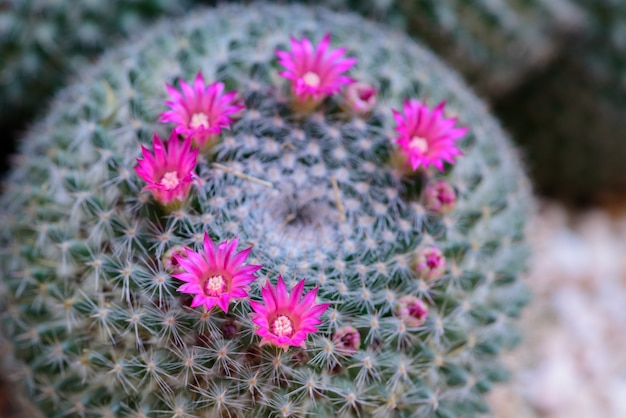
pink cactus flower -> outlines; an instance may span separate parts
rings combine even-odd
[[[377,91],[375,88],[368,84],[360,82],[356,82],[347,86],[345,93],[346,106],[350,112],[359,115],[366,115],[373,111],[376,105],[376,95]]]
[[[197,150],[190,150],[191,142],[189,138],[181,142],[173,132],[166,147],[156,133],[153,139],[154,155],[146,148],[142,146],[143,159],[137,159],[138,166],[134,167],[138,175],[148,183],[144,188],[152,193],[156,200],[165,205],[184,201],[190,189],[193,180],[192,174],[197,162]]]
[[[309,39],[304,36],[300,42],[291,36],[291,51],[277,51],[278,63],[284,67],[286,71],[281,71],[279,75],[290,80],[293,93],[297,104],[302,108],[309,110],[314,109],[325,97],[340,92],[341,86],[353,83],[352,79],[343,74],[356,64],[356,58],[344,58],[345,48],[330,50],[330,35],[328,32],[315,48]]]
[[[398,300],[395,312],[396,316],[402,319],[408,327],[418,327],[424,324],[428,315],[428,309],[422,301],[413,295],[405,295]]]
[[[316,304],[315,300],[318,288],[314,289],[302,297],[305,279],[301,280],[289,293],[283,278],[279,274],[277,284],[274,288],[269,281],[262,289],[263,302],[250,301],[251,307],[255,312],[252,316],[252,320],[258,327],[256,333],[263,338],[259,345],[271,344],[287,351],[290,346],[298,346],[304,348],[307,335],[318,330],[317,325],[321,323],[319,318],[330,304]]]
[[[445,271],[446,265],[446,260],[444,255],[440,249],[436,247],[425,247],[418,251],[414,265],[415,270],[424,280],[434,280],[442,276]]]
[[[338,328],[334,333],[332,339],[333,342],[338,351],[347,354],[353,354],[359,349],[361,344],[361,340],[359,332],[353,327],[348,325]]]
[[[468,128],[455,127],[456,118],[444,118],[445,101],[432,110],[417,100],[405,100],[403,112],[393,110],[395,120],[397,125],[396,130],[400,136],[396,140],[412,169],[416,170],[420,167],[426,168],[432,165],[443,172],[445,162],[453,163],[456,156],[461,155],[461,151],[457,148],[456,141],[468,132]]]
[[[166,84],[166,88],[172,100],[164,102],[172,109],[160,115],[159,121],[164,123],[171,122],[176,124],[174,132],[186,137],[191,136],[194,146],[200,148],[206,148],[214,143],[217,135],[221,133],[223,128],[228,128],[232,121],[231,116],[245,108],[235,103],[236,91],[224,93],[224,83],[216,82],[206,87],[202,73],[198,72],[191,86],[184,81],[181,81],[182,94],[171,85]]]
[[[200,253],[195,252],[190,249],[186,249],[186,256],[176,256],[179,265],[183,272],[172,276],[186,282],[177,289],[180,292],[194,295],[191,308],[203,305],[209,310],[217,304],[227,314],[231,299],[247,298],[249,289],[249,284],[257,278],[254,273],[262,267],[258,265],[246,265],[245,261],[251,251],[251,247],[237,253],[238,239],[223,242],[216,246],[207,233],[204,235],[204,251]]]
[[[424,191],[423,200],[424,198],[424,205],[427,210],[441,214],[449,213],[454,207],[456,203],[456,194],[454,188],[448,183],[444,181],[436,181],[428,184]]]

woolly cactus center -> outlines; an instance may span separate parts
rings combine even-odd
[[[313,87],[318,87],[320,84],[321,80],[319,75],[313,72],[309,71],[303,75],[302,78],[303,82],[308,86]]]
[[[271,329],[274,335],[281,337],[290,337],[295,333],[294,325],[293,321],[285,315],[280,314],[273,321],[271,325]]]
[[[287,209],[281,216],[284,220],[285,226],[295,227],[298,228],[309,225],[314,224],[314,220],[317,216],[315,208],[310,206],[306,204],[299,205],[298,203]]]
[[[201,113],[194,113],[192,116],[190,123],[190,128],[195,129],[201,127],[208,128],[210,125],[208,118],[208,117],[205,113],[199,112]]]
[[[425,153],[427,152],[429,148],[427,140],[423,138],[418,136],[413,136],[409,144],[409,148],[414,149],[420,151],[421,153]]]
[[[176,171],[169,171],[171,172],[166,172],[163,176],[160,182],[160,184],[166,188],[168,190],[174,189],[175,188],[179,185],[180,181],[180,180]]]
[[[333,205],[333,197],[331,185],[328,181],[320,183],[309,169],[299,166],[302,170],[296,175],[285,173],[283,175],[293,177],[285,179],[279,190],[265,192],[264,190],[246,205],[248,217],[255,220],[242,226],[253,227],[247,235],[258,234],[257,229],[260,225],[264,227],[264,236],[268,244],[277,249],[286,248],[293,254],[307,254],[318,249],[321,242],[336,242],[337,221],[338,211]],[[311,185],[301,184],[310,181]]]
[[[216,275],[208,278],[204,284],[204,291],[207,296],[216,297],[221,296],[226,290],[226,281],[222,275]]]

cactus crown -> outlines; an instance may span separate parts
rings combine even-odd
[[[3,331],[15,345],[25,384],[41,408],[58,416],[306,416],[471,416],[486,409],[482,395],[502,374],[493,359],[502,348],[516,340],[508,319],[517,315],[526,298],[517,276],[526,258],[521,232],[529,197],[525,179],[501,130],[455,76],[415,43],[359,19],[322,10],[264,5],[252,8],[222,7],[173,23],[164,23],[145,35],[145,39],[108,54],[57,99],[49,115],[28,134],[11,176],[5,181],[1,236]],[[305,276],[305,294],[318,286],[318,304],[329,304],[316,331],[307,335],[306,348],[260,346],[248,299],[236,299],[227,310],[191,308],[191,297],[177,291],[182,246],[201,253],[205,232],[217,243],[237,237],[242,247],[252,247],[247,263],[263,266],[250,286],[253,301],[261,301],[261,286],[275,285],[279,273],[292,289]],[[227,90],[237,89],[246,109],[210,149],[198,155],[196,182],[182,206],[162,208],[143,188],[146,183],[133,172],[141,143],[148,145],[155,131],[165,139],[172,128],[156,122],[167,98],[164,84],[191,80],[200,69],[206,79],[223,82]],[[286,80],[278,76],[277,50],[289,50],[289,34],[320,40],[326,31],[358,61],[349,76],[376,88],[378,104],[367,116],[347,113],[341,96],[329,98],[304,114],[295,112]],[[458,142],[464,154],[455,166],[407,178],[394,162],[392,108],[400,109],[405,98],[418,96],[436,104],[444,99],[471,131]],[[444,212],[423,201],[419,194],[435,177],[448,183]],[[292,324],[282,318],[273,332],[287,334]],[[457,193],[456,206],[451,210],[450,191]]]

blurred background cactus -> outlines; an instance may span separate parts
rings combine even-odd
[[[81,70],[75,83],[61,92],[50,106],[50,112],[25,134],[2,198],[0,245],[2,330],[15,347],[14,360],[26,392],[48,416],[250,416],[395,416],[453,417],[474,416],[488,411],[483,394],[507,375],[497,361],[500,352],[519,340],[512,322],[529,297],[518,277],[525,267],[524,225],[532,206],[528,184],[513,148],[497,123],[464,83],[426,50],[399,33],[389,31],[352,16],[298,6],[257,5],[253,7],[224,6],[163,23],[137,37],[142,39],[108,52],[94,66]],[[205,231],[218,242],[238,236],[242,246],[253,246],[249,263],[264,265],[252,287],[252,299],[260,300],[260,286],[282,274],[290,287],[305,276],[307,290],[318,285],[320,302],[330,303],[318,332],[309,336],[306,349],[259,347],[246,300],[234,303],[228,314],[189,307],[190,299],[175,290],[182,283],[170,275],[171,253],[180,245],[199,250]],[[168,99],[165,85],[190,81],[200,70],[207,80],[222,81],[228,90],[237,89],[246,108],[209,154],[199,157],[192,197],[179,209],[165,213],[142,188],[145,184],[133,171],[142,144],[150,144],[153,131],[167,139],[168,127],[156,122]],[[308,116],[294,115],[274,52],[289,49],[289,35],[319,40],[329,31],[334,47],[347,47],[347,55],[359,61],[348,75],[376,88],[377,105],[369,116],[348,114],[340,98],[329,100]],[[464,155],[442,173],[430,170],[408,180],[393,162],[393,109],[401,109],[406,98],[420,98],[432,106],[447,100],[446,112],[470,130],[458,143]],[[432,256],[445,257],[445,269],[424,273]],[[412,269],[420,253],[427,265]],[[422,201],[422,188],[434,187]]]
[[[515,89],[531,74],[543,68],[553,60],[567,41],[583,24],[584,18],[579,9],[568,0],[497,0],[493,1],[475,0],[397,0],[397,6],[406,17],[408,32],[425,41],[434,50],[465,76],[468,81],[482,96],[493,99],[505,95]]]
[[[0,71],[0,107],[2,111],[0,121],[3,125],[13,123],[17,117],[22,122],[34,114],[64,82],[66,77],[85,66],[92,57],[125,36],[134,33],[152,19],[166,15],[181,15],[189,6],[192,1],[148,0],[117,0],[105,2],[90,0],[75,2],[59,0],[46,1],[26,0],[7,0],[0,3],[0,56],[2,60]]]
[[[618,198],[622,200],[626,187],[626,169],[621,158],[626,154],[626,5],[623,1],[603,0],[577,0],[577,4],[584,10],[587,21],[586,29],[561,55],[559,60],[545,71],[527,81],[527,86],[498,103],[498,112],[527,152],[535,180],[544,193],[573,201],[586,203]]]

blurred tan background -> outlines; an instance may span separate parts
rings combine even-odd
[[[525,339],[518,350],[508,355],[507,362],[515,373],[510,384],[497,387],[491,395],[494,418],[626,418],[626,211],[617,205],[581,211],[569,211],[559,204],[543,201],[535,224],[529,227],[529,237],[535,250],[528,281],[534,292],[533,303],[525,310],[522,323]]]

